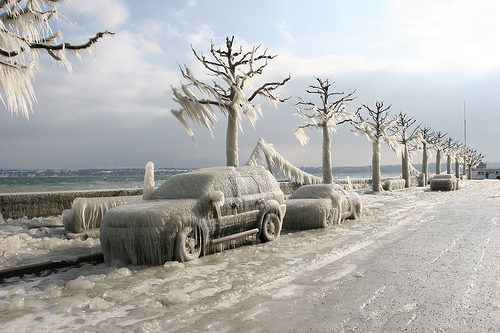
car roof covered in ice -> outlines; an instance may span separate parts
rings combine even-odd
[[[313,184],[311,185],[303,185],[292,194],[288,199],[311,198],[330,198],[333,192],[344,192],[343,188],[337,184]]]
[[[227,167],[220,167],[204,168],[188,173],[178,174],[171,177],[160,186],[153,195],[151,199],[197,199],[206,195],[211,191],[216,190],[220,190],[227,196],[234,196],[236,187],[235,180],[237,176],[246,177],[244,176],[252,177],[259,185],[262,190],[267,191],[277,190],[276,186],[277,182],[273,179],[272,175],[261,166]]]

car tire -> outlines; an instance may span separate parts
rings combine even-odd
[[[186,227],[179,231],[176,238],[174,255],[174,259],[181,262],[185,262],[193,260],[198,258],[201,254],[202,243],[202,239],[201,230],[195,227]]]
[[[263,219],[260,234],[260,241],[265,242],[272,241],[279,237],[281,229],[281,223],[280,219],[278,215],[274,213],[266,213]]]

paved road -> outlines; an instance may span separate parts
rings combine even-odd
[[[399,219],[396,225],[370,233],[370,228],[358,230],[357,240],[352,228],[349,234],[354,242],[331,256],[319,259],[317,264],[262,286],[240,304],[235,304],[232,308],[217,313],[217,319],[210,317],[200,320],[205,328],[247,332],[351,332],[385,331],[390,332],[500,332],[500,194],[497,186],[465,195],[457,195],[446,193],[420,193],[429,201],[424,205],[411,206],[403,194],[400,208],[385,214],[389,218]],[[372,197],[371,205],[376,206],[379,200]]]

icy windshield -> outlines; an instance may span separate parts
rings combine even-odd
[[[156,190],[153,196],[154,199],[197,199],[202,197],[208,193],[212,188],[214,183],[215,177],[209,174],[193,173],[189,173],[185,174],[181,174],[172,176]]]

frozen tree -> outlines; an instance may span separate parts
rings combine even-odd
[[[464,169],[464,173],[466,169],[467,171],[467,175],[468,179],[471,179],[471,168],[478,165],[478,164],[482,162],[482,161],[485,156],[475,150],[472,149],[468,147],[465,148],[464,157],[465,164]]]
[[[381,141],[385,141],[392,150],[397,151],[399,144],[396,137],[389,129],[395,124],[396,119],[389,119],[389,114],[391,106],[386,107],[385,108],[383,102],[376,102],[375,110],[363,104],[362,107],[368,111],[368,118],[366,119],[362,117],[360,113],[357,114],[357,118],[351,123],[353,126],[352,132],[355,134],[362,134],[366,136],[368,140],[372,142],[372,189],[376,192],[380,191],[381,185],[381,174],[380,170],[381,152]]]
[[[455,155],[457,152],[460,145],[461,144],[453,139],[453,138],[449,137],[443,142],[442,149],[442,150],[444,154],[447,158],[447,174],[452,174],[452,159]]]
[[[432,145],[432,132],[430,128],[431,127],[425,126],[419,129],[421,139],[422,157],[422,172],[424,175],[424,184],[428,185],[428,161],[431,149],[430,148]]]
[[[410,187],[410,150],[415,150],[412,148],[420,144],[421,139],[419,131],[420,125],[413,127],[416,121],[414,118],[411,118],[401,112],[395,116],[395,123],[392,129],[392,131],[396,138],[399,143],[402,150],[402,177],[405,181],[405,187],[408,188]]]
[[[39,56],[40,51],[45,51],[55,61],[71,72],[71,65],[67,58],[67,53],[74,54],[79,58],[79,50],[91,50],[91,47],[105,35],[112,35],[109,31],[100,32],[83,44],[73,45],[67,42],[62,43],[62,33],[58,31],[53,33],[49,20],[62,18],[57,8],[63,0],[0,0],[0,83],[6,96],[0,96],[2,100],[12,115],[20,114],[28,118],[33,103],[36,99],[32,83],[36,69],[38,68]]]
[[[196,58],[204,67],[213,78],[212,84],[205,83],[195,78],[191,70],[186,66],[180,68],[183,77],[188,83],[181,83],[181,91],[173,86],[174,99],[182,108],[171,111],[184,127],[195,143],[194,133],[189,126],[186,119],[190,119],[194,123],[203,126],[212,135],[217,117],[212,107],[218,107],[222,113],[228,120],[226,138],[226,157],[228,166],[238,166],[238,130],[242,130],[242,116],[245,115],[253,126],[261,112],[260,105],[254,102],[257,96],[263,97],[272,103],[277,107],[278,102],[284,102],[275,91],[290,80],[290,76],[279,82],[266,82],[254,90],[251,80],[255,76],[261,74],[267,65],[269,60],[273,59],[276,55],[268,55],[266,50],[260,52],[260,45],[253,47],[251,51],[243,52],[242,47],[236,48],[234,44],[234,37],[226,37],[225,49],[220,48],[216,49],[212,41],[210,51],[211,58],[198,53],[191,47]],[[196,96],[192,89],[196,88],[202,96]]]
[[[444,140],[442,140],[446,137],[447,133],[443,133],[439,131],[435,132],[433,132],[432,139],[432,144],[434,147],[436,151],[436,174],[440,174],[441,172],[441,158],[442,148]]]
[[[323,136],[322,156],[323,168],[323,183],[328,184],[333,183],[332,165],[331,158],[331,136],[336,130],[337,126],[353,120],[359,110],[355,113],[350,113],[346,111],[348,103],[354,99],[354,91],[346,95],[342,92],[332,92],[330,89],[333,84],[328,79],[324,80],[316,78],[318,85],[310,85],[306,92],[310,94],[317,94],[321,100],[321,104],[319,106],[312,102],[306,101],[300,97],[295,106],[298,115],[306,120],[306,124],[298,127],[294,130],[294,134],[298,139],[302,145],[307,145],[309,138],[303,129],[308,128],[316,129],[322,132]],[[336,95],[343,95],[339,98],[332,98]]]

